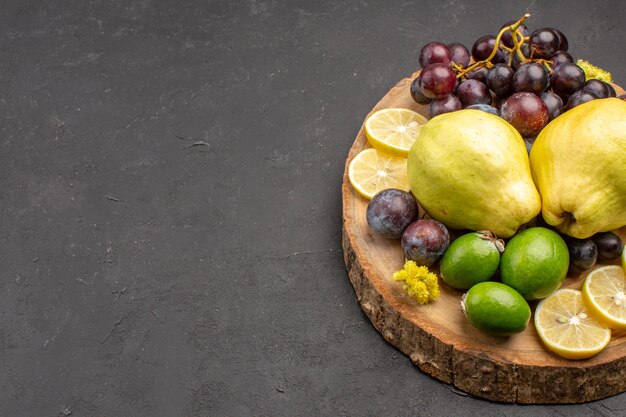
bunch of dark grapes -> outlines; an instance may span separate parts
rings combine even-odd
[[[430,117],[464,108],[475,108],[498,115],[513,125],[525,139],[528,147],[547,123],[569,109],[591,100],[616,96],[616,91],[609,83],[595,79],[587,80],[583,69],[577,65],[568,50],[568,40],[562,32],[553,28],[539,28],[530,33],[523,22],[530,15],[525,15],[521,19],[504,24],[497,36],[487,35],[481,37],[472,45],[471,52],[460,43],[445,44],[438,42],[431,42],[423,46],[418,57],[422,70],[412,83],[410,89],[412,97],[418,104],[429,105]]]

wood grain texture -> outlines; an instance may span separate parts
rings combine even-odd
[[[367,201],[355,192],[348,180],[347,167],[354,156],[368,146],[362,126],[347,157],[342,186],[343,210],[343,241],[344,257],[350,280],[362,309],[385,339],[407,355],[422,371],[473,395],[496,401],[524,403],[579,403],[603,398],[626,391],[626,333],[614,334],[608,347],[599,354],[587,360],[577,361],[563,359],[544,348],[531,321],[525,332],[509,337],[494,336],[476,329],[467,322],[460,309],[461,291],[452,289],[441,282],[441,296],[436,302],[421,306],[405,295],[400,284],[392,280],[393,272],[402,268],[403,256],[399,241],[385,239],[370,232],[365,217]],[[402,80],[388,92],[371,111],[391,107],[410,108],[427,116],[427,106],[419,106],[410,98],[409,87],[413,76]],[[562,287],[580,288],[587,273],[567,277]],[[626,226],[616,232],[626,240]],[[624,91],[618,87],[618,95]],[[533,311],[537,302],[532,302]]]

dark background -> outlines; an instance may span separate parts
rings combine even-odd
[[[418,50],[428,41],[460,41],[470,47],[475,39],[530,11],[529,27],[557,26],[569,37],[571,52],[611,71],[618,85],[626,82],[624,4],[618,1],[249,1],[2,1],[0,17],[0,416],[442,416],[465,415],[500,416],[622,416],[626,411],[626,394],[587,404],[572,406],[519,406],[474,399],[420,372],[409,359],[385,342],[361,312],[345,270],[341,247],[341,181],[346,154],[368,110],[400,79],[416,71]]]

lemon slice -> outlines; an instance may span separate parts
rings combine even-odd
[[[600,320],[608,326],[615,329],[626,330],[626,279],[624,271],[619,265],[609,265],[594,270],[586,277],[582,290],[583,299],[591,312]]]
[[[536,307],[534,320],[536,329],[540,338],[547,348],[564,358],[573,359],[586,359],[598,353],[606,347],[610,340],[611,330],[598,322],[590,315],[583,302],[581,292],[573,289],[561,289],[541,301]]]
[[[428,121],[425,117],[409,109],[397,108],[390,108],[377,111],[368,117],[365,123],[365,134],[370,144],[374,147],[382,151],[398,156],[406,156],[410,148],[419,135],[422,127]]]
[[[391,188],[395,188],[407,191],[409,190],[409,183],[407,173],[407,159],[389,155],[372,148],[368,148],[357,154],[350,164],[348,170],[349,180],[358,193],[370,200],[376,193],[384,189]]]

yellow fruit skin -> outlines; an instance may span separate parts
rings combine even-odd
[[[519,133],[503,119],[480,110],[467,109],[440,115],[430,120],[422,129],[420,136],[409,151],[408,160],[408,173],[411,190],[428,214],[453,229],[489,230],[504,238],[512,236],[520,226],[534,218],[541,211],[541,201],[531,177],[526,147]]]
[[[565,234],[578,238],[587,238],[598,232],[614,230],[626,224],[626,102],[615,98],[599,99],[580,105],[556,118],[543,129],[534,143],[530,155],[531,171],[543,200],[542,213],[546,222]]]

